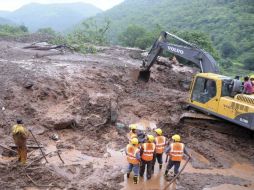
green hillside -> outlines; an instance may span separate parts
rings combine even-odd
[[[109,31],[109,35],[111,43],[119,43],[118,37],[129,25],[134,24],[143,27],[148,30],[154,30],[156,25],[160,25],[162,29],[167,31],[184,30],[198,30],[209,34],[213,43],[223,59],[229,59],[234,62],[235,65],[241,65],[246,59],[250,60],[253,56],[254,61],[254,0],[169,0],[125,0],[123,3],[105,12],[100,14],[94,18],[101,23],[105,18],[111,20],[111,27]]]

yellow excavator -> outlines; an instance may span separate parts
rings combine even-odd
[[[150,69],[156,61],[157,57],[164,51],[167,51],[175,55],[190,61],[195,64],[200,68],[201,72],[195,75],[191,84],[189,97],[187,101],[190,107],[192,107],[204,113],[226,120],[254,131],[254,94],[252,95],[242,94],[242,90],[243,86],[240,80],[218,74],[219,70],[218,66],[214,58],[207,52],[173,34],[166,32],[161,32],[160,37],[156,40],[148,54],[148,55],[144,60],[140,70],[139,79],[146,81],[148,81],[150,76]],[[170,43],[170,39],[174,39],[179,44]]]

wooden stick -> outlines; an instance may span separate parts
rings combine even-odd
[[[56,186],[50,185],[43,185],[37,184],[26,172],[26,175],[35,186],[40,187],[54,187]]]
[[[60,155],[59,151],[56,151],[59,158],[62,162],[64,164],[65,164],[63,160]]]
[[[29,130],[33,137],[38,146],[39,147],[42,154],[47,163],[49,163],[43,151],[38,142],[33,134],[31,130]]]
[[[30,164],[25,167],[25,169],[29,167],[30,165],[31,167],[31,164],[42,159],[43,158],[45,157],[43,156],[40,157],[40,158],[33,160]],[[55,151],[51,152],[50,152],[45,155],[46,156],[52,153],[57,152]]]
[[[5,149],[13,152],[17,154],[17,151],[16,151],[4,146],[5,145],[0,144],[1,147]]]
[[[162,189],[165,190],[178,178],[176,177],[180,177],[179,176],[183,171],[187,165],[190,160],[190,156],[178,174]]]
[[[34,145],[27,145],[27,148],[43,148],[43,146],[41,144],[40,146]],[[10,145],[10,147],[14,148],[18,148],[17,147],[16,145]]]

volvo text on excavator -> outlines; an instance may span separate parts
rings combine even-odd
[[[157,57],[164,51],[167,51],[175,55],[190,61],[199,67],[201,71],[201,73],[195,75],[191,84],[189,97],[187,101],[190,106],[200,111],[220,118],[239,125],[254,131],[254,95],[250,95],[242,94],[242,81],[226,76],[220,75],[218,66],[214,58],[207,52],[173,34],[166,32],[161,32],[160,37],[156,40],[143,63],[140,72],[139,79],[148,81],[150,76],[150,69],[156,61]],[[182,45],[170,43],[170,39],[174,39]]]

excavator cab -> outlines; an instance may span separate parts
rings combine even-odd
[[[206,73],[206,74],[196,76],[194,79],[193,86],[191,89],[190,96],[190,103],[206,110],[208,109],[215,112],[218,110],[218,99],[220,95],[220,93],[219,89],[221,85],[220,81],[212,77],[214,74],[210,73]]]
[[[212,73],[198,73],[194,78],[190,90],[190,94],[188,102],[189,105],[194,108],[209,115],[212,115],[229,121],[250,129],[254,131],[254,95],[248,95],[242,94],[242,82],[239,80],[224,76]]]

